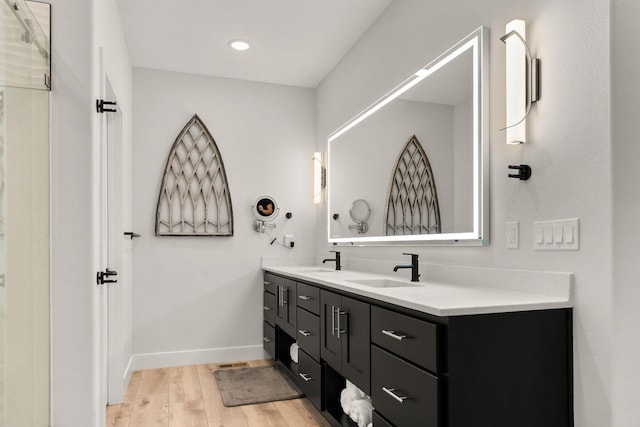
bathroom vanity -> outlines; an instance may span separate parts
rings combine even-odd
[[[564,427],[573,425],[572,342],[571,298],[501,287],[469,286],[426,281],[417,284],[392,278],[353,271],[338,271],[313,267],[264,267],[264,349],[275,359],[286,365],[306,395],[331,423],[337,426],[355,426],[340,409],[340,392],[348,379],[372,398],[374,426],[477,427]],[[297,364],[291,360],[289,348],[296,340],[300,347]]]

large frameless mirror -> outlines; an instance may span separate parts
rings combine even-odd
[[[488,59],[486,54],[488,29],[481,27],[415,72],[372,105],[328,136],[328,242],[336,244],[419,244],[482,245],[488,243],[488,185],[487,96]],[[366,199],[371,208],[367,234],[359,233],[344,220],[354,199]]]

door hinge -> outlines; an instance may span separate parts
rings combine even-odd
[[[116,102],[112,101],[106,101],[101,99],[97,99],[99,100],[96,100],[96,109],[98,113],[113,112],[114,112],[118,111],[114,108],[107,108],[104,106],[116,106],[117,104]]]
[[[96,277],[96,281],[98,285],[102,285],[108,283],[117,283],[117,279],[109,279],[109,277],[113,276],[117,276],[117,272],[109,269],[108,267],[104,272],[102,271],[98,271]]]

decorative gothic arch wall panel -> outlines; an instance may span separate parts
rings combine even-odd
[[[414,135],[406,145],[400,155],[393,173],[390,185],[388,201],[385,214],[385,235],[391,235],[433,234],[441,232],[441,226],[439,206],[435,182],[429,160],[423,147]]]
[[[174,142],[165,166],[156,212],[156,236],[233,236],[233,215],[231,199],[227,178],[222,158],[214,139],[200,118],[196,113],[184,127]]]

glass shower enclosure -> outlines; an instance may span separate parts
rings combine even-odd
[[[19,426],[47,426],[50,422],[50,263],[49,118],[51,78],[50,73],[50,4],[17,0],[0,0],[0,427]]]

